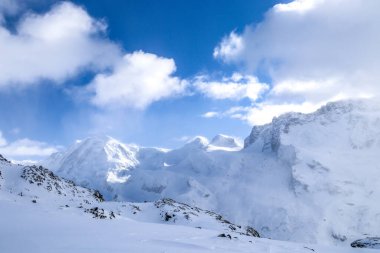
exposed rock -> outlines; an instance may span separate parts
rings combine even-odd
[[[225,230],[236,233],[242,235],[257,237],[260,237],[259,233],[256,230],[249,226],[243,227],[239,225],[234,224],[229,221],[225,219],[220,215],[214,212],[185,204],[177,202],[172,199],[165,198],[155,202],[154,205],[161,210],[160,214],[163,221],[176,223],[176,221],[181,220],[191,221],[202,215],[211,217],[217,221],[215,222],[222,224]]]
[[[223,234],[219,234],[218,237],[227,238],[232,239],[231,235],[229,234],[221,233]]]
[[[102,208],[96,207],[92,207],[94,208],[85,209],[84,212],[89,213],[91,213],[93,216],[93,218],[102,219],[111,219],[115,218],[115,215],[113,211],[107,211]]]
[[[360,239],[355,241],[351,243],[351,247],[358,248],[367,248],[376,249],[380,249],[380,237],[368,237],[364,239]]]
[[[9,163],[11,162],[9,161],[0,154],[0,162],[4,162]]]
[[[48,191],[53,191],[60,195],[76,197],[85,197],[88,203],[91,200],[95,200],[96,202],[100,202],[104,201],[103,196],[96,190],[89,189],[76,186],[72,181],[61,178],[49,170],[41,166],[25,166],[22,173],[21,178],[22,178],[31,184],[35,184],[42,187]]]

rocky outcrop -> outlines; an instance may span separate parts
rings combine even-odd
[[[10,163],[10,161],[9,161],[0,154],[0,162]]]
[[[102,195],[96,190],[94,190],[76,186],[74,182],[59,177],[49,170],[41,166],[25,166],[22,172],[21,177],[25,180],[30,184],[35,184],[42,187],[48,191],[52,191],[60,195],[73,197],[86,198],[88,199],[88,201],[94,200],[97,202],[103,202],[104,200]]]
[[[109,211],[105,210],[102,208],[97,207],[93,207],[93,208],[84,209],[84,212],[92,214],[93,218],[100,219],[114,219],[115,217],[115,215],[113,211]]]
[[[245,226],[237,225],[229,221],[222,216],[214,212],[208,210],[204,210],[200,208],[177,202],[172,199],[165,198],[155,202],[154,204],[156,208],[160,209],[160,215],[163,221],[170,222],[174,223],[191,221],[203,216],[210,218],[218,224],[226,231],[243,235],[256,237],[260,237],[259,233],[256,230],[249,226]]]
[[[360,239],[355,241],[351,243],[351,247],[356,248],[367,248],[376,249],[380,249],[380,237],[368,237],[364,239]]]

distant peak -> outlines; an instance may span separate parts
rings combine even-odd
[[[238,141],[234,137],[226,135],[221,134],[217,134],[212,140],[210,144],[211,145],[221,147],[234,148],[239,147],[241,146]]]
[[[202,148],[206,147],[209,143],[209,141],[206,137],[200,136],[196,136],[188,142],[186,143],[185,147]]]

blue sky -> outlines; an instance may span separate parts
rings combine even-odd
[[[268,123],[273,117],[289,111],[310,112],[327,102],[346,98],[371,97],[376,93],[376,77],[378,33],[365,24],[369,19],[376,24],[378,18],[370,10],[378,5],[372,0],[366,3],[356,0],[342,7],[340,0],[250,1],[211,0],[207,1],[176,1],[172,0],[154,1],[141,0],[137,1],[41,1],[37,0],[19,1],[4,0],[0,5],[0,103],[0,151],[16,158],[41,156],[93,134],[108,134],[128,143],[132,142],[145,146],[177,147],[193,136],[202,135],[211,138],[219,132],[243,138],[248,135],[252,125]],[[366,52],[359,56],[351,52],[364,47]],[[352,34],[355,29],[361,32],[359,39]],[[354,29],[349,32],[341,29],[342,25]],[[355,13],[358,17],[355,23],[349,17]],[[365,84],[358,88],[357,81]]]

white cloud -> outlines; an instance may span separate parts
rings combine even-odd
[[[139,51],[131,54],[126,54],[123,58],[115,67],[111,73],[107,74],[98,74],[91,83],[90,88],[95,94],[92,100],[93,103],[99,106],[131,107],[141,109],[156,101],[182,94],[185,90],[187,82],[178,78],[173,76],[176,69],[174,60],[162,57],[152,54]]]
[[[266,124],[271,122],[274,117],[277,117],[285,113],[292,112],[308,113],[313,112],[326,103],[321,102],[317,104],[307,102],[296,104],[270,104],[265,102],[263,103],[259,103],[254,106],[248,106],[244,107],[240,106],[236,107],[233,107],[228,110],[221,112],[211,112],[208,118],[218,117],[221,118],[229,118],[241,120],[246,122],[251,125],[261,125]]]
[[[225,111],[215,111],[207,112],[201,116],[207,118],[229,118],[236,119],[244,121],[250,125],[263,125],[271,122],[273,118],[289,112],[310,113],[315,111],[328,102],[350,99],[350,98],[343,94],[339,94],[327,101],[313,102],[305,102],[283,103],[272,103],[270,100],[258,103],[256,103],[251,106],[238,106],[232,107]],[[364,94],[360,97],[365,99],[371,97]]]
[[[58,151],[57,147],[51,146],[46,143],[28,139],[27,138],[21,139],[9,143],[5,140],[0,131],[0,154],[8,158],[15,158],[38,157],[44,157]]]
[[[238,35],[235,31],[232,31],[229,35],[224,38],[223,39],[219,45],[214,49],[213,55],[215,58],[219,58],[224,60],[227,61],[232,57],[237,56],[244,50],[244,41],[242,37]]]
[[[253,101],[257,100],[262,93],[268,89],[268,84],[260,83],[256,77],[249,75],[242,75],[238,73],[234,73],[231,77],[226,77],[219,81],[210,80],[210,78],[206,76],[198,76],[195,80],[193,84],[196,90],[204,95],[213,99],[223,99],[240,100],[244,98],[248,98]]]
[[[87,87],[74,89],[73,95],[80,97],[90,91],[92,96],[88,99],[99,107],[130,107],[142,109],[156,101],[184,93],[187,82],[172,75],[176,70],[174,60],[139,51],[131,53],[124,54],[117,44],[106,38],[106,23],[101,20],[94,19],[81,7],[69,2],[63,2],[56,5],[48,12],[44,14],[26,14],[19,21],[14,32],[10,32],[4,25],[0,25],[0,87],[34,84],[41,80],[46,79],[59,83],[76,76],[80,72],[87,69],[97,72],[93,80]],[[5,6],[10,10],[11,2],[6,1],[3,8],[5,13]]]
[[[288,12],[286,11],[293,12],[297,12],[302,14],[303,13],[314,8],[315,6],[316,5],[324,2],[326,0],[311,0],[313,1],[307,0],[298,0],[285,4],[278,4],[274,6],[274,10],[276,11],[283,12]]]
[[[196,90],[213,99],[224,99],[239,100],[245,98],[255,101],[269,87],[265,84],[260,83],[255,76],[238,74],[216,81],[204,76],[191,80],[185,80],[174,76],[176,69],[175,60],[140,51],[124,54],[120,48],[106,37],[106,24],[101,20],[95,19],[88,14],[85,9],[70,2],[63,2],[56,5],[49,11],[44,14],[27,13],[20,18],[14,31],[10,31],[4,24],[0,23],[0,87],[27,85],[46,79],[59,83],[76,76],[80,72],[88,68],[98,72],[88,86],[77,88],[71,93],[79,97],[84,94],[96,106],[106,108],[121,108],[125,107],[143,109],[156,101],[180,95],[189,94],[187,88],[190,82]],[[242,42],[236,33],[232,32],[229,39],[225,41],[215,53],[216,58],[222,54],[235,54],[244,48]],[[19,5],[14,2],[6,0],[0,6],[2,13],[19,10]]]
[[[245,120],[252,125],[262,125],[271,122],[274,117],[277,117],[285,113],[290,112],[310,113],[315,111],[326,103],[319,103],[317,104],[306,102],[302,103],[296,104],[258,104],[257,107],[249,108],[248,113],[244,114],[242,119]]]
[[[23,16],[19,21],[14,32],[7,29],[4,25],[0,25],[0,86],[16,85],[23,84],[30,84],[43,79],[52,80],[56,82],[61,82],[76,75],[80,71],[87,68],[98,70],[111,66],[120,55],[120,51],[117,45],[104,37],[106,26],[104,22],[92,18],[83,8],[68,2],[64,2],[54,6],[49,12],[42,15],[29,13]]]
[[[211,111],[209,112],[207,112],[201,115],[203,118],[213,118],[218,117],[220,113],[219,112]]]
[[[263,73],[271,78],[271,87],[264,98],[265,102],[254,106],[248,114],[241,114],[251,123],[259,123],[266,122],[274,115],[291,110],[304,112],[312,110],[321,104],[341,98],[364,98],[378,96],[380,92],[380,71],[380,47],[380,16],[377,12],[380,8],[380,1],[374,0],[295,0],[289,3],[276,5],[267,13],[261,23],[247,26],[241,34],[234,32],[228,37],[223,39],[215,49],[214,56],[228,63],[237,64],[244,67],[244,71],[251,73]]]
[[[173,139],[176,141],[183,142],[187,142],[193,139],[195,137],[193,136],[182,136],[178,138]]]
[[[253,108],[249,106],[235,106],[225,111],[213,111],[207,112],[202,115],[201,116],[205,118],[231,118],[243,120],[248,122],[246,114]]]

